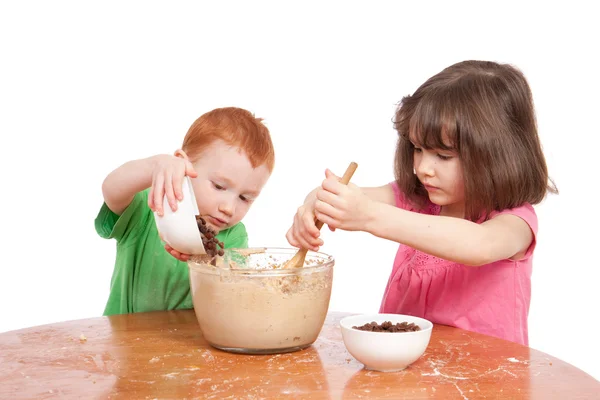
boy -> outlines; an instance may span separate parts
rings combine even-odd
[[[96,232],[102,237],[117,240],[117,252],[110,292],[104,315],[161,310],[193,309],[186,261],[189,257],[163,245],[156,227],[153,211],[162,216],[164,194],[173,210],[177,208],[177,199],[182,199],[182,181],[186,175],[190,177],[200,214],[210,227],[218,233],[217,238],[228,248],[248,248],[247,232],[241,221],[270,177],[274,164],[274,148],[268,130],[261,120],[244,109],[231,107],[212,110],[198,118],[192,125],[184,138],[182,147],[172,155],[157,155],[144,159],[129,161],[110,173],[102,184],[104,203],[95,221]]]

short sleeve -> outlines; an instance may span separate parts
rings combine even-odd
[[[405,196],[400,190],[396,181],[389,184],[392,186],[395,202],[396,207],[406,210],[407,210],[411,211],[413,208],[409,201],[407,200]]]
[[[239,223],[230,228],[227,235],[223,240],[224,248],[248,248],[248,235],[245,227],[243,223],[239,222]]]
[[[147,223],[153,219],[152,213],[147,204],[147,197],[148,195],[147,190],[136,194],[129,206],[125,209],[121,215],[114,213],[104,202],[95,220],[95,229],[99,236],[106,239],[116,239],[119,243],[129,237],[134,237],[146,227]]]
[[[524,259],[531,257],[535,248],[537,240],[538,226],[538,220],[537,215],[532,205],[528,203],[518,207],[511,209],[507,209],[499,212],[495,212],[491,213],[490,218],[493,218],[499,215],[504,215],[506,214],[518,216],[526,222],[530,228],[532,232],[533,236],[532,242],[530,245],[523,258]]]

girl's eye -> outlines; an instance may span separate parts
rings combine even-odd
[[[218,184],[213,182],[213,187],[214,185],[215,189],[219,190],[223,190],[226,189],[222,186]]]
[[[244,202],[249,202],[250,200],[250,199],[242,195],[240,195],[239,198]]]
[[[437,154],[438,158],[440,158],[442,160],[449,160],[453,157],[451,156],[439,154]]]
[[[421,153],[422,151],[422,149],[417,147],[414,147],[414,151],[418,153]]]

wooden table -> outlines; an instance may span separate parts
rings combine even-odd
[[[95,318],[34,327],[0,334],[0,399],[100,398],[105,399],[188,399],[192,398],[225,399],[275,399],[282,398],[339,399],[417,399],[432,398],[455,399],[495,398],[504,399],[532,398],[539,399],[600,399],[600,383],[588,374],[558,359],[533,349],[498,339],[445,326],[435,325],[428,350],[419,360],[404,371],[393,373],[369,372],[347,352],[342,341],[338,321],[347,314],[330,313],[319,337],[313,346],[298,352],[277,355],[255,356],[231,354],[210,347],[202,337],[193,311],[170,311]]]

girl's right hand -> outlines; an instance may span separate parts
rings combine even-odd
[[[299,207],[295,215],[293,224],[286,234],[286,238],[290,244],[295,247],[314,251],[318,251],[319,247],[323,245],[323,241],[320,237],[320,232],[315,225],[314,206],[316,199],[316,193],[319,188],[317,188],[308,195],[303,205]]]
[[[148,198],[148,206],[161,217],[164,213],[163,206],[163,200],[166,193],[169,205],[173,211],[177,211],[177,202],[183,199],[182,185],[184,177],[187,176],[194,178],[197,174],[191,162],[185,157],[181,157],[169,155],[159,155],[152,157],[153,164],[152,173],[152,183]]]

